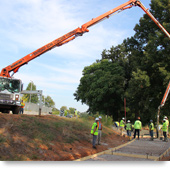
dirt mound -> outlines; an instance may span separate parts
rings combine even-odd
[[[92,148],[90,131],[92,122],[88,122],[81,119],[77,120],[73,118],[71,119],[58,117],[53,115],[47,116],[40,116],[21,115],[1,114],[0,112],[0,160],[34,160],[55,161],[74,160],[79,158],[97,153],[122,144],[128,141],[127,139],[116,134],[109,128],[103,126],[102,145],[97,145],[97,149]]]

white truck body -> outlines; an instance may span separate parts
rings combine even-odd
[[[13,113],[14,114],[18,114],[20,109],[21,104],[21,100],[22,94],[20,93],[22,90],[22,84],[21,80],[13,78],[0,77],[0,112],[5,113],[9,113],[11,110]]]

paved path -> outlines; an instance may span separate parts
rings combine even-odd
[[[107,154],[102,155],[86,160],[89,161],[153,161],[161,156],[170,146],[170,140],[167,142],[161,141],[163,140],[155,139],[154,141],[150,141],[150,139],[146,138],[138,140],[137,139],[131,143],[119,149],[115,150],[113,149],[109,151],[111,152],[107,152]]]

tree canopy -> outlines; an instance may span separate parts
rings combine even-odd
[[[94,112],[94,113],[98,111],[104,112],[106,114],[111,115],[115,112],[121,107],[123,99],[122,94],[123,96],[124,88],[124,71],[122,67],[118,63],[114,63],[106,59],[93,64],[90,66],[84,68],[83,72],[83,76],[80,81],[80,84],[77,90],[74,94],[75,98],[79,101],[79,100],[83,103],[87,104],[89,107],[89,111]]]

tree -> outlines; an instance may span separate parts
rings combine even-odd
[[[124,90],[124,71],[122,67],[118,64],[117,63],[113,63],[107,59],[103,59],[105,60],[99,61],[89,66],[84,68],[83,72],[83,76],[80,81],[80,83],[75,93],[74,94],[76,100],[86,104],[89,106],[89,111],[93,113],[95,113],[98,111],[108,115],[112,115],[114,117],[113,118],[117,119],[117,114],[122,105],[123,99],[122,95]]]
[[[23,97],[23,99],[25,102],[38,103],[38,95],[36,94],[30,94],[32,95],[28,94],[24,94]],[[30,90],[35,91],[36,89],[36,85],[32,82],[30,82],[27,87],[26,90],[28,91],[32,91]]]
[[[59,109],[62,110],[68,110],[67,107],[68,106],[63,106]]]
[[[54,107],[55,106],[55,102],[53,100],[50,96],[47,96],[45,99],[45,106],[50,107]]]
[[[71,107],[69,107],[69,112],[70,114],[74,114],[75,110],[75,108]]]
[[[143,114],[144,111],[148,111],[149,106],[150,102],[150,100],[147,95],[148,95],[148,87],[150,87],[150,80],[149,76],[148,76],[146,71],[142,71],[139,69],[137,69],[137,72],[132,72],[132,77],[130,81],[129,82],[129,86],[126,92],[126,95],[125,95],[128,100],[128,105],[131,109],[132,114],[133,113],[135,113],[136,116],[134,117],[141,116],[144,120],[148,119],[147,115],[150,116],[150,115]]]

